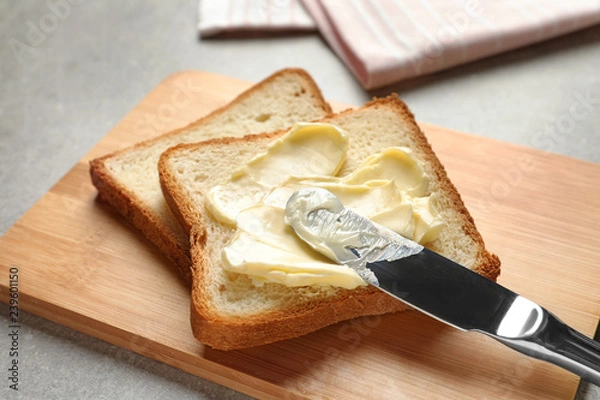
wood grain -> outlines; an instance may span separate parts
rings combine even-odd
[[[230,352],[215,351],[194,341],[189,325],[189,294],[172,266],[124,220],[96,198],[96,192],[90,182],[87,163],[91,158],[122,148],[192,121],[226,103],[250,83],[202,72],[185,71],[168,77],[123,119],[0,239],[0,298],[8,302],[9,268],[19,268],[20,308],[213,381],[260,398],[461,398],[492,399],[573,398],[579,378],[554,366],[521,355],[481,335],[459,332],[416,312],[356,319],[335,325],[303,337],[256,348]],[[500,282],[551,310],[570,325],[588,335],[593,335],[600,313],[600,275],[597,270],[600,227],[600,166],[593,164],[424,124],[423,128],[474,217],[489,249],[498,254],[504,263]]]

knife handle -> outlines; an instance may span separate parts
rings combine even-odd
[[[600,342],[591,339],[568,326],[548,311],[542,309],[544,313],[544,320],[536,332],[521,338],[509,338],[492,335],[495,339],[516,350],[532,357],[552,363],[565,369],[600,387]]]

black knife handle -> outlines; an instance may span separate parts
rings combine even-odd
[[[496,339],[510,347],[529,356],[552,363],[578,375],[585,380],[600,387],[600,342],[591,339],[568,326],[548,311],[544,310],[544,321],[535,333],[517,339],[491,335]]]

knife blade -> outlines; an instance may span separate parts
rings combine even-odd
[[[287,202],[285,219],[299,237],[312,247],[334,261],[352,268],[367,282],[388,294],[429,315],[460,330],[485,334],[513,349],[529,356],[555,364],[600,387],[600,342],[591,339],[571,328],[550,312],[532,301],[412,241],[345,208],[339,199],[329,191],[319,188],[306,188],[294,193]]]

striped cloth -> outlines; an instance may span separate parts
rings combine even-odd
[[[231,30],[255,29],[262,30],[285,29],[310,29],[316,25],[321,34],[367,90],[448,68],[561,35],[600,23],[600,0],[343,0],[200,0],[200,31],[203,37]]]
[[[302,5],[300,0],[200,0],[199,7],[199,22],[198,27],[202,37],[205,38],[229,32],[258,31],[317,31],[316,24]]]

